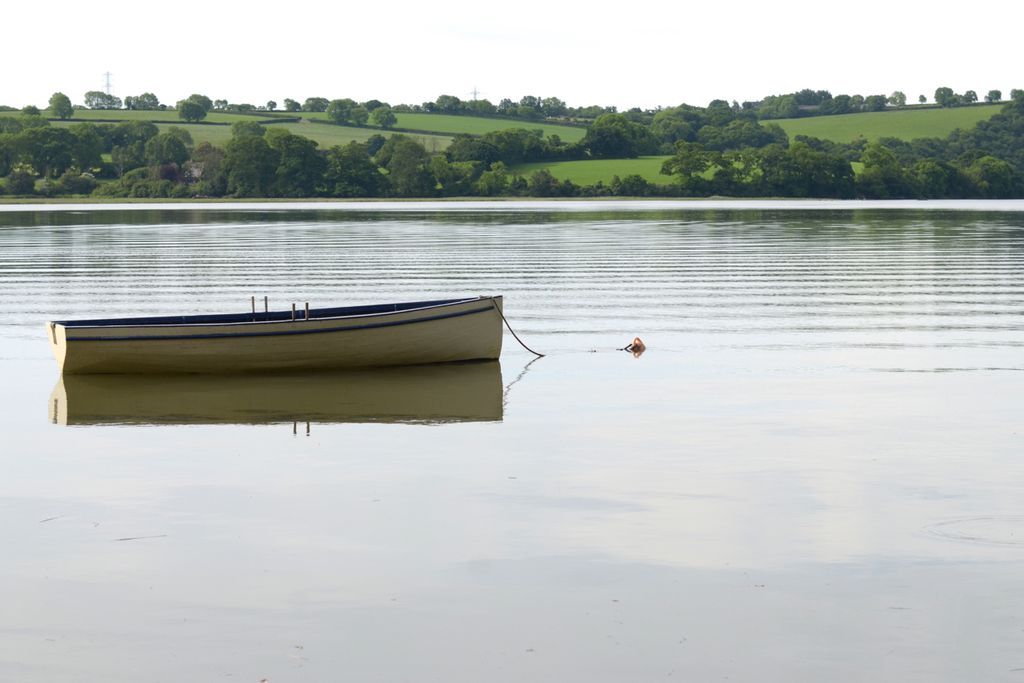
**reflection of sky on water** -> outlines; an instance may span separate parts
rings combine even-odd
[[[496,266],[487,288],[508,295],[510,320],[527,342],[547,352],[510,391],[501,421],[440,425],[317,423],[293,436],[290,425],[59,427],[43,419],[55,375],[40,323],[50,308],[123,307],[127,313],[167,310],[182,293],[156,262],[150,275],[155,291],[139,292],[127,267],[90,275],[91,248],[76,246],[74,286],[59,297],[48,291],[51,272],[32,274],[51,248],[20,232],[0,262],[0,283],[23,289],[2,314],[0,532],[8,558],[0,565],[0,597],[9,616],[0,627],[0,678],[25,681],[179,679],[537,681],[682,679],[687,680],[1005,680],[1019,674],[1024,615],[1019,580],[1024,547],[971,540],[986,532],[1006,541],[1021,518],[1021,243],[1004,229],[989,250],[979,228],[950,229],[948,249],[927,229],[900,224],[904,238],[845,238],[838,232],[782,236],[776,228],[744,229],[733,217],[729,227],[658,228],[661,238],[570,224],[552,239],[526,226],[501,260],[493,228],[453,227],[470,253],[432,264],[403,265],[404,250],[420,246],[431,228],[396,223],[389,254],[367,247],[379,227],[277,228],[286,237],[348,252],[356,276],[381,267],[386,285],[325,279],[331,254],[273,272],[275,288],[321,287],[324,298],[357,299],[453,287],[476,288]],[[220,307],[245,287],[244,266],[230,262],[228,244],[249,234],[237,225],[234,237],[218,236],[211,265],[185,265],[191,252],[215,237],[199,228],[155,254],[191,274],[190,286]],[[561,286],[545,292],[543,272],[517,270],[537,253],[559,268]],[[509,340],[501,371],[508,384],[530,358]],[[117,249],[131,234],[90,227],[91,238]],[[845,271],[857,294],[847,303],[826,275]],[[650,347],[640,360],[616,351],[636,334]],[[806,272],[798,288],[777,264],[796,260]],[[729,230],[733,254],[715,251],[714,233]],[[678,265],[656,254],[681,239]],[[625,272],[636,273],[631,288],[614,288]],[[223,292],[214,275],[218,261],[228,274]],[[727,289],[729,268],[747,287]],[[817,267],[830,244],[836,264]],[[701,251],[712,269],[688,260]],[[78,243],[71,233],[52,244]]]

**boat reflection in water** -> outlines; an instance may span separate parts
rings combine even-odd
[[[212,424],[264,424],[293,422],[442,424],[446,423],[502,421],[503,409],[501,369],[498,361],[476,362],[294,374],[250,375],[73,375],[62,376],[51,394],[49,410],[53,424],[74,425]]]

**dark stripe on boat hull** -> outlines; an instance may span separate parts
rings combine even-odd
[[[127,341],[188,340],[265,337],[302,335],[363,330],[407,325],[454,318],[487,312],[495,309],[493,304],[486,307],[459,312],[400,321],[387,321],[363,325],[290,331],[270,332],[251,332],[193,335],[152,335],[136,336],[74,337],[68,336],[67,341],[84,342]],[[294,322],[300,325],[308,321],[299,319]]]

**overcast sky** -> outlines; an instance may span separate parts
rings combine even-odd
[[[794,0],[709,2],[670,0],[624,3],[534,0],[500,3],[463,0],[382,0],[354,3],[318,0],[224,2],[217,0],[181,5],[123,0],[51,0],[45,4],[11,3],[0,14],[5,56],[0,83],[0,104],[44,106],[53,91],[65,92],[77,105],[87,90],[103,90],[105,72],[111,72],[112,94],[122,97],[151,91],[168,104],[196,92],[218,99],[256,104],[315,96],[420,103],[446,93],[470,100],[474,87],[491,102],[527,95],[558,96],[572,106],[595,104],[649,108],[685,103],[704,105],[715,98],[744,101],[809,87],[839,94],[887,94],[901,89],[912,102],[942,86],[985,94],[991,89],[1024,88],[1022,49],[1017,39],[1024,3],[1008,0],[907,2],[902,0],[839,2]]]

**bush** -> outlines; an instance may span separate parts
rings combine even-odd
[[[94,194],[101,196],[124,198],[124,197],[145,198],[185,198],[190,197],[192,193],[189,186],[176,182],[159,178],[159,169],[140,168],[129,172],[118,180],[98,187]]]
[[[30,195],[34,194],[35,186],[35,178],[31,173],[21,170],[14,170],[6,177],[6,189],[7,193],[15,196]]]
[[[62,194],[85,195],[91,194],[98,184],[94,177],[91,174],[85,173],[80,174],[69,170],[62,175],[56,182],[52,192],[55,194]]]

